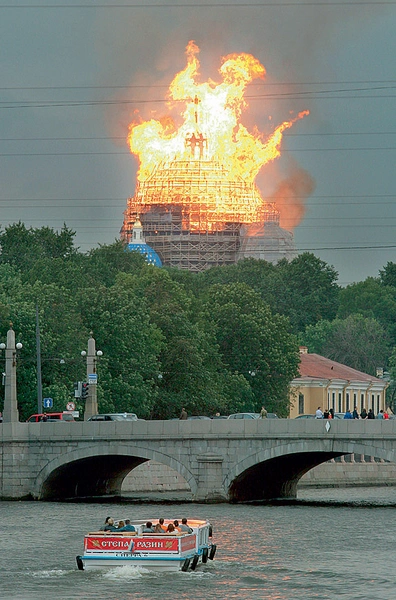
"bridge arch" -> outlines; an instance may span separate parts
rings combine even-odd
[[[331,459],[347,454],[357,454],[373,456],[396,463],[396,450],[379,445],[368,443],[356,442],[352,440],[328,440],[321,444],[324,448],[318,449],[318,441],[305,439],[280,444],[276,446],[253,453],[236,463],[224,480],[224,486],[231,502],[239,502],[280,498],[296,498],[298,482],[303,475],[316,466]]]
[[[64,453],[54,459],[49,461],[38,474],[35,483],[33,496],[41,500],[98,496],[115,495],[121,495],[122,482],[128,473],[136,467],[149,460],[154,460],[170,467],[176,471],[184,478],[194,494],[197,488],[197,483],[192,473],[179,461],[168,455],[149,448],[140,448],[132,444],[120,443],[115,446],[111,443],[101,443],[97,445],[91,445]]]

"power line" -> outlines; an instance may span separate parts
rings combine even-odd
[[[9,137],[0,138],[0,142],[3,141],[17,142],[19,141],[24,143],[32,141],[55,141],[59,142],[66,141],[122,141],[126,142],[127,135],[123,136],[91,136],[83,137],[39,137],[7,138]],[[375,136],[373,135],[383,136],[396,135],[396,131],[355,132],[327,132],[305,133],[296,133],[287,131],[283,133],[283,137],[331,137],[354,136]]]
[[[121,155],[128,156],[133,156],[132,152],[126,151],[74,151],[72,152],[31,152],[9,153],[0,153],[0,157],[17,157],[40,156],[49,157],[72,156],[110,156],[112,155],[117,156]],[[344,152],[367,151],[391,151],[396,150],[395,145],[390,147],[365,147],[345,148],[341,147],[331,148],[304,148],[282,149],[282,154],[286,153],[317,152]]]
[[[59,86],[0,86],[0,90],[5,91],[20,91],[24,90],[28,91],[37,90],[81,90],[134,89],[141,89],[162,88],[169,89],[169,84],[159,84],[152,83],[148,84],[107,85],[101,85]],[[390,80],[375,80],[321,81],[308,81],[304,82],[300,81],[282,82],[251,82],[248,87],[267,87],[320,85],[363,85],[373,84],[377,85],[382,84],[396,84],[396,80],[392,79]]]
[[[262,8],[283,6],[284,7],[300,7],[310,6],[331,8],[332,7],[355,6],[371,6],[375,5],[384,6],[396,4],[396,2],[391,0],[370,0],[349,0],[330,2],[303,1],[297,2],[284,1],[280,0],[275,2],[267,2],[255,3],[251,2],[245,3],[232,3],[228,2],[196,4],[197,3],[178,3],[140,4],[75,4],[18,4],[20,5],[10,4],[0,5],[0,8],[13,9],[25,8],[34,9],[99,9],[120,9],[173,8],[192,8],[196,9],[205,8],[236,8],[240,9],[251,8]]]

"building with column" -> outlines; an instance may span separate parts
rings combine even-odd
[[[300,359],[299,376],[291,381],[291,400],[290,417],[293,418],[301,414],[314,414],[319,405],[322,409],[333,408],[334,412],[343,413],[348,409],[352,411],[356,405],[360,414],[364,407],[367,411],[371,408],[375,414],[386,409],[386,390],[389,384],[387,381],[362,372],[314,353],[310,354],[307,347],[300,347]]]

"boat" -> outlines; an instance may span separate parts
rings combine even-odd
[[[144,533],[147,521],[138,520],[129,522],[134,526],[135,531],[99,531],[87,533],[84,538],[84,553],[76,557],[77,566],[79,570],[101,569],[128,566],[135,566],[157,571],[194,571],[200,563],[204,564],[209,560],[213,560],[216,552],[217,547],[212,541],[212,527],[208,520],[188,519],[189,531],[175,531],[171,533]],[[173,524],[175,520],[165,519],[163,525]]]

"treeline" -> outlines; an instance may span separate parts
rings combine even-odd
[[[4,342],[10,321],[23,348],[18,357],[17,380],[21,421],[37,410],[36,335],[36,305],[39,311],[43,396],[54,398],[54,409],[61,411],[74,395],[73,382],[86,378],[86,365],[81,356],[91,331],[103,355],[98,362],[98,398],[100,411],[106,412],[135,411],[141,418],[168,418],[178,416],[182,405],[192,414],[205,414],[258,411],[262,405],[281,416],[287,416],[289,404],[289,383],[298,373],[299,345],[374,375],[378,366],[391,367],[395,359],[391,352],[396,343],[396,266],[389,262],[377,279],[371,278],[343,289],[338,286],[336,270],[307,252],[290,262],[282,261],[275,265],[250,258],[230,267],[218,267],[199,274],[149,266],[140,254],[126,251],[122,241],[100,247],[84,254],[74,244],[75,232],[65,226],[58,232],[46,227],[32,230],[17,222],[0,232],[0,340]]]

